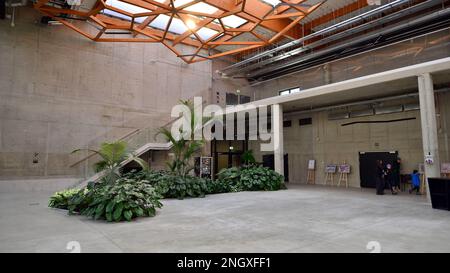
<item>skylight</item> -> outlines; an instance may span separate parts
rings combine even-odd
[[[221,19],[224,25],[228,27],[235,28],[236,28],[247,22],[247,20],[243,19],[240,17],[234,15],[230,15],[230,16],[225,17]]]
[[[200,2],[198,3],[197,3],[184,9],[183,10],[195,12],[199,12],[208,14],[212,14],[218,11],[219,10],[215,7],[205,3],[201,2]],[[181,0],[183,1],[185,0]]]
[[[214,30],[207,28],[204,27],[197,31],[197,33],[200,37],[203,40],[207,40],[217,34],[218,32]]]
[[[177,34],[181,34],[187,31],[188,27],[183,23],[183,21],[177,18],[173,18],[170,25],[169,30],[169,31]],[[163,30],[165,30],[170,19],[170,16],[168,16],[164,14],[161,14],[156,17],[156,19],[151,22],[150,26]]]
[[[282,1],[276,0],[260,0],[272,6],[275,6],[281,2]]]
[[[113,7],[118,8],[124,11],[135,14],[138,13],[151,12],[151,10],[146,9],[133,5],[123,2],[116,0],[107,0],[105,4]]]
[[[174,7],[179,7],[189,3],[193,1],[194,0],[175,0],[174,3]],[[165,1],[160,1],[163,2]]]

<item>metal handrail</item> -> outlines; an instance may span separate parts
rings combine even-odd
[[[70,165],[69,167],[71,168],[87,160],[97,154],[95,153],[91,153],[91,154]],[[141,131],[140,129],[136,129],[132,131],[123,136],[116,140],[118,141],[123,140]]]

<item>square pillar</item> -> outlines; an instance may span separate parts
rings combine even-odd
[[[274,104],[272,107],[272,115],[271,113],[272,121],[273,142],[274,146],[274,168],[277,173],[284,175],[284,164],[283,129],[283,112],[282,105]]]
[[[440,162],[438,144],[438,137],[436,117],[433,81],[429,72],[418,76],[418,81],[419,97],[421,121],[422,137],[424,157],[425,177],[428,178],[440,177]],[[430,199],[429,188],[427,185],[428,197]],[[427,162],[427,160],[432,160],[433,162]]]

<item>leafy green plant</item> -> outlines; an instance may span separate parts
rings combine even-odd
[[[265,191],[272,191],[281,189],[285,188],[284,180],[283,176],[272,170],[266,167],[254,167],[244,168],[241,170],[240,183],[243,190],[252,191],[264,190]]]
[[[214,187],[212,191],[214,191],[212,193],[234,192],[241,191],[240,180],[241,172],[240,168],[233,167],[229,168],[223,169],[217,174],[218,178],[212,183]]]
[[[204,144],[204,140],[195,140],[194,136],[196,131],[201,129],[204,125],[204,124],[210,120],[209,118],[204,119],[204,118],[196,116],[196,112],[191,101],[182,101],[180,102],[190,110],[190,117],[188,117],[190,121],[190,127],[188,132],[184,132],[180,129],[179,137],[173,135],[170,129],[164,127],[160,128],[158,134],[162,134],[166,139],[172,143],[172,150],[174,155],[174,159],[167,163],[170,171],[179,176],[185,177],[194,169],[193,160],[193,156],[200,151]]]
[[[244,164],[247,165],[255,164],[256,162],[256,160],[253,154],[253,152],[252,150],[248,150],[242,153],[244,154],[241,155],[241,159]]]
[[[48,205],[49,207],[63,209],[68,209],[69,204],[69,200],[74,196],[78,194],[81,190],[79,189],[65,189],[67,190],[60,191],[53,194],[50,198]]]
[[[105,219],[110,222],[113,221],[130,221],[134,218],[144,216],[155,216],[157,207],[161,209],[162,205],[159,201],[161,197],[150,184],[146,180],[139,181],[123,178],[117,180],[115,184],[105,183],[90,183],[84,192],[78,194],[69,200],[69,206],[70,213],[78,212],[83,215],[96,219]]]
[[[285,188],[283,176],[268,168],[254,165],[252,165],[239,169],[235,167],[226,169],[224,169],[218,173],[218,186],[215,187],[221,187],[225,192],[234,191],[246,191],[269,190],[277,190]]]
[[[208,184],[211,181],[208,179],[197,177],[187,175],[183,177],[177,175],[169,174],[165,174],[155,181],[155,185],[157,192],[165,198],[174,198],[183,199],[187,197],[203,197],[208,193]]]
[[[76,153],[80,151],[86,150],[97,154],[103,159],[96,163],[95,162],[94,168],[96,172],[100,172],[104,171],[105,173],[102,180],[107,183],[113,183],[121,177],[121,163],[126,160],[134,161],[138,163],[143,169],[148,169],[147,163],[142,159],[132,153],[128,152],[126,142],[122,141],[117,141],[110,143],[102,143],[99,150],[85,149],[78,149],[73,151],[72,153]]]

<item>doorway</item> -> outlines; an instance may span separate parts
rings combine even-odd
[[[393,164],[397,160],[398,156],[398,151],[393,151],[391,152],[360,152],[359,154],[360,186],[363,188],[376,188],[377,166],[377,160],[382,160],[384,165],[389,164]]]
[[[214,165],[214,176],[223,169],[228,168],[241,166],[241,157],[244,151],[248,151],[248,142],[244,140],[214,140],[211,142],[212,148],[212,153]]]
[[[263,166],[271,169],[274,170],[274,155],[272,154],[265,154],[267,155],[263,155]],[[284,180],[285,182],[289,182],[289,169],[288,158],[288,154],[285,154],[284,157]]]

